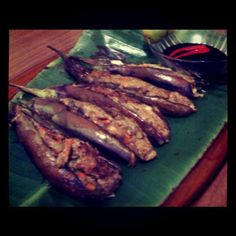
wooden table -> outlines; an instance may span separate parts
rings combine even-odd
[[[176,190],[167,200],[164,204],[164,206],[182,206],[186,205],[193,206],[227,206],[227,165],[226,161],[227,147],[227,126],[226,126],[206,153],[202,159],[182,182]],[[74,45],[82,33],[82,30],[10,30],[9,67],[9,80],[14,83],[25,85],[50,62],[56,58],[57,58],[56,54],[44,46],[51,45],[58,48],[64,52],[68,52]],[[9,88],[9,99],[13,97],[18,90],[14,88]]]

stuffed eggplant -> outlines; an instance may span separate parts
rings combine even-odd
[[[118,74],[125,76],[131,76],[139,78],[145,81],[151,82],[159,87],[178,92],[182,94],[191,98],[200,97],[204,96],[200,92],[199,94],[194,77],[181,71],[174,71],[169,68],[154,64],[136,64],[126,63],[120,59],[120,57],[114,59],[108,58],[110,55],[107,51],[102,57],[92,58],[84,58],[77,56],[67,56],[58,50],[50,46],[47,46],[53,50],[63,58],[65,65],[65,69],[68,73],[74,77],[79,80],[84,79],[93,69]]]
[[[38,98],[34,98],[27,103],[27,107],[34,112],[42,117],[46,120],[49,120],[70,134],[77,137],[87,140],[116,154],[116,156],[120,157],[126,161],[132,166],[135,165],[136,159],[134,153],[131,151],[118,140],[106,132],[101,128],[97,125],[87,119],[86,119],[77,113],[72,112],[68,110],[66,106],[56,100],[44,99]]]
[[[52,98],[56,99],[63,98],[74,98],[78,100],[87,102],[95,104],[103,109],[108,113],[114,117],[122,114],[135,120],[139,125],[147,134],[149,137],[159,145],[161,145],[169,141],[170,133],[169,125],[168,124],[157,107],[153,106],[143,103],[138,100],[127,95],[126,93],[102,86],[98,85],[83,84],[63,85],[56,86],[52,88],[40,89],[24,87],[19,85],[11,84],[13,86],[17,87],[25,92],[29,93],[42,98]]]
[[[63,98],[59,100],[59,101],[66,105],[72,111],[78,113],[82,116],[91,121],[97,125],[116,138],[139,157],[141,160],[148,161],[154,159],[157,155],[156,151],[153,148],[146,135],[139,126],[136,121],[131,118],[125,116],[118,112],[116,113],[108,113],[102,108],[88,102],[80,101],[75,99],[67,98]]]
[[[26,108],[19,105],[15,105],[14,110],[14,117],[12,121],[15,125],[17,134],[20,141],[28,152],[30,153],[36,165],[48,181],[73,196],[88,199],[102,199],[113,196],[115,192],[121,184],[121,171],[118,165],[106,159],[99,154],[98,150],[94,148],[89,144],[77,138],[71,137],[67,135],[52,125],[45,121],[40,117],[35,118],[36,115]]]
[[[81,59],[80,57],[72,56],[66,56],[56,49],[49,46],[52,49],[58,53],[63,58],[65,71],[79,82],[92,83],[99,84],[121,90],[141,100],[141,101],[149,104],[158,106],[163,113],[172,116],[186,116],[196,111],[196,108],[193,102],[188,98],[184,92],[190,93],[190,88],[193,83],[193,77],[183,76],[183,78],[179,78],[181,72],[173,72],[175,76],[174,76],[171,81],[169,73],[171,73],[169,69],[161,69],[166,73],[162,76],[167,84],[172,82],[174,86],[162,86],[165,87],[174,88],[179,87],[173,91],[157,87],[136,77],[111,74],[107,70],[103,70],[103,68],[106,63],[105,67],[109,67],[109,60],[105,59],[99,64],[92,59]],[[140,73],[151,73],[150,70],[162,70],[155,65],[151,67],[149,63],[142,71],[142,66],[137,66],[131,65],[128,67],[133,67],[137,73],[122,73],[125,75],[135,75],[140,74],[140,77],[146,77]],[[120,63],[115,62],[115,68],[121,68]],[[159,72],[153,72],[156,77],[160,78]],[[178,92],[182,91],[184,95]],[[191,90],[191,91],[195,91],[196,89]],[[172,80],[175,80],[174,84]],[[84,61],[86,65],[83,64]]]

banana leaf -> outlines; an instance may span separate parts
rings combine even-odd
[[[171,128],[171,139],[169,143],[161,147],[157,148],[158,158],[148,163],[138,163],[135,168],[130,168],[120,162],[123,174],[123,183],[116,193],[116,197],[99,202],[93,203],[87,203],[78,199],[72,198],[49,184],[43,177],[40,172],[33,163],[31,158],[25,151],[19,141],[13,128],[9,128],[9,198],[10,206],[51,206],[68,207],[79,206],[83,207],[88,206],[99,206],[103,207],[124,206],[159,206],[172,192],[186,176],[189,172],[202,157],[204,153],[227,121],[227,85],[221,85],[207,91],[205,98],[196,100],[197,112],[189,117],[181,118],[167,118]],[[74,55],[79,55],[83,57],[90,57],[97,49],[97,45],[106,46],[124,53],[127,55],[127,61],[132,62],[158,62],[156,58],[151,57],[145,49],[145,42],[140,30],[86,30],[83,34],[70,53]],[[58,59],[51,63],[30,82],[28,86],[43,88],[53,85],[67,83],[74,81],[64,72],[61,59]],[[26,99],[31,97],[20,92],[11,100],[15,102],[22,97]]]

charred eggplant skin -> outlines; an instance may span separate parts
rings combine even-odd
[[[134,77],[117,75],[112,75],[106,72],[100,71],[92,71],[87,77],[87,82],[93,84],[101,85],[112,88],[116,90],[119,90],[126,93],[131,96],[135,97],[141,101],[158,107],[164,114],[174,116],[185,116],[190,114],[196,111],[196,108],[193,102],[187,97],[175,91],[168,90],[154,86],[151,84],[141,80]]]
[[[114,193],[121,184],[121,169],[116,165],[110,164],[107,160],[99,155],[98,151],[85,142],[73,138],[73,142],[78,142],[80,148],[81,144],[84,150],[86,150],[91,159],[93,159],[95,165],[94,168],[86,172],[83,170],[75,170],[65,167],[58,167],[57,162],[58,155],[55,154],[54,150],[48,147],[45,142],[40,131],[36,128],[34,119],[24,112],[25,108],[18,105],[14,106],[15,113],[15,117],[13,118],[19,140],[27,151],[32,157],[36,165],[48,181],[59,188],[73,196],[86,199],[103,199],[108,197]],[[110,174],[108,184],[101,185],[97,182],[89,183],[84,181],[84,179],[91,179],[91,175],[96,169],[100,169],[104,168],[104,164]],[[103,177],[96,172],[97,181],[101,177],[101,181],[105,181],[107,177]],[[79,158],[85,167],[88,160]],[[50,133],[51,131],[44,127],[39,125],[42,130]]]
[[[67,57],[55,48],[50,48],[57,52],[64,60],[65,69],[73,78],[79,82],[100,84],[121,90],[148,104],[158,106],[163,113],[170,116],[186,116],[196,111],[196,108],[193,102],[187,97],[176,91],[170,91],[166,89],[157,87],[138,78],[131,76],[111,75],[108,70],[115,70],[111,68],[120,68],[123,74],[130,74],[128,69],[126,70],[122,69],[123,64],[120,60],[121,65],[113,64],[106,60],[107,65],[96,59],[88,59],[72,56]],[[166,73],[160,77],[159,71],[150,78],[156,81],[168,87],[171,83],[171,89],[176,88],[186,94],[190,94],[194,95],[194,89],[195,91],[193,80],[191,77],[186,79],[186,76],[182,76],[182,78],[179,82],[180,73],[173,72],[175,76],[170,77],[169,73],[172,72],[168,69],[161,69]],[[146,78],[147,74],[152,73],[152,70],[158,70],[158,66],[153,65],[152,66],[137,66],[129,65],[135,71],[136,75],[138,74],[140,78],[144,76]],[[138,68],[143,68],[143,71]],[[83,65],[84,62],[87,65]],[[96,70],[92,69],[96,68]]]
[[[28,88],[13,84],[11,85],[17,87],[25,92],[32,94],[38,97],[59,99],[62,98],[73,98],[82,101],[91,103],[103,108],[106,112],[110,114],[115,113],[119,113],[131,118],[137,122],[142,129],[146,132],[149,137],[158,144],[161,145],[169,141],[170,131],[169,126],[165,119],[158,108],[158,107],[145,104],[121,91],[116,90],[106,87],[98,85],[88,84],[82,84],[58,85],[54,87],[41,90],[33,88]],[[117,97],[118,99],[120,102],[117,101]]]
[[[116,109],[113,105],[113,101],[108,98],[107,99],[111,106],[103,108],[105,104],[100,102],[100,106],[88,102],[95,98],[90,97],[90,95],[99,99],[106,100],[102,94],[98,94],[91,92],[87,94],[78,90],[76,93],[77,97],[69,94],[74,92],[73,91],[74,86],[67,91],[67,86],[60,86],[55,89],[49,88],[43,89],[29,88],[13,84],[10,85],[17,87],[22,90],[26,92],[41,98],[52,98],[63,103],[67,108],[73,112],[78,113],[83,117],[89,120],[99,126],[112,136],[116,138],[128,148],[141,159],[145,161],[151,160],[156,157],[156,153],[146,135],[139,126],[133,118],[126,116],[120,112],[114,111]],[[60,113],[64,108],[59,105],[60,104],[55,105],[55,108],[50,110],[45,104],[43,114],[49,118],[55,113],[53,112]],[[79,100],[72,99],[68,97],[74,97],[78,98],[78,94],[84,96],[84,98]],[[163,140],[161,136],[162,135],[158,135],[158,144],[163,144]],[[37,111],[37,105],[35,108]],[[105,115],[105,121],[103,118]],[[45,112],[45,108],[46,110],[46,115]],[[139,104],[135,104],[136,106]]]
[[[156,106],[151,106],[147,104],[141,102],[133,97],[129,96],[125,93],[121,91],[112,89],[107,87],[96,85],[89,85],[88,88],[92,91],[106,95],[108,97],[116,103],[118,107],[120,103],[121,111],[134,119],[138,122],[145,132],[147,132],[151,138],[156,141],[157,145],[161,145],[168,142],[170,137],[170,128],[168,123],[160,111]]]
[[[66,93],[68,97],[70,97],[95,104],[103,108],[108,112],[110,112],[115,109],[127,116],[132,118],[137,121],[140,126],[154,141],[160,145],[166,142],[168,142],[170,133],[168,124],[160,114],[155,114],[161,122],[164,127],[162,128],[166,129],[167,134],[164,136],[159,132],[157,128],[153,127],[146,119],[139,115],[138,115],[136,111],[127,108],[118,102],[111,99],[108,94],[102,93],[98,91],[98,87],[91,85],[82,84],[80,85],[67,85],[63,87],[63,88]],[[126,96],[125,94],[121,94],[128,100],[132,101],[130,97]],[[136,102],[133,102],[134,106],[140,103],[136,99]],[[119,92],[115,91],[114,92],[119,94]]]
[[[113,66],[109,71],[112,73],[116,73],[120,74],[124,76],[130,76],[140,78],[147,81],[152,83],[158,86],[169,90],[176,91],[188,97],[192,98],[200,96],[195,92],[196,93],[193,92],[198,90],[197,89],[194,82],[191,83],[183,78],[180,73],[178,74],[172,71],[159,68],[154,68],[146,66],[136,65],[129,65],[127,64],[123,66]]]
[[[64,68],[67,73],[73,77],[76,77],[77,79],[78,80],[83,81],[86,77],[92,70],[92,68],[86,67],[82,62],[79,56],[68,56],[63,53],[59,50],[49,45],[47,47],[54,51],[55,52],[61,57],[64,62]],[[89,65],[87,62],[86,65]]]
[[[74,112],[81,114],[84,118],[88,119],[97,125],[116,138],[128,148],[137,155],[136,156],[142,160],[147,161],[151,160],[155,158],[157,154],[155,150],[153,149],[152,145],[148,139],[146,133],[142,131],[142,130],[139,126],[134,119],[128,117],[118,112],[112,112],[108,113],[102,108],[96,105],[91,103],[69,98],[66,98],[58,100],[68,107],[68,109]]]
[[[161,66],[153,64],[129,64],[119,60],[111,60],[108,58],[100,57],[102,58],[94,58],[90,59],[77,56],[67,56],[57,49],[49,46],[49,48],[53,50],[63,58],[66,72],[76,79],[77,81],[82,82],[86,81],[87,76],[95,69],[96,70],[106,71],[112,73],[119,74],[125,76],[130,76],[139,78],[145,81],[152,82],[158,86],[169,90],[176,91],[190,98],[201,97],[204,95],[199,93],[195,82],[194,77],[186,74],[180,71],[176,72],[168,68]]]
[[[116,139],[107,133],[98,126],[92,122],[86,119],[79,115],[69,111],[65,105],[56,100],[35,98],[30,101],[29,105],[31,109],[39,115],[51,120],[54,123],[63,129],[80,138],[84,138],[105,148],[115,153],[122,158],[127,161],[128,161],[131,166],[135,165],[136,159],[134,153],[133,153],[121,143]]]

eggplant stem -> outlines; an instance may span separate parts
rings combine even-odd
[[[61,53],[63,52],[49,45],[47,45],[47,49],[48,48],[56,52],[63,60],[64,62],[66,60],[67,56],[63,53]]]
[[[15,87],[25,92],[29,93],[34,94],[34,91],[30,88],[28,88],[24,86],[18,85],[13,83],[9,83],[10,86]]]
[[[57,94],[58,95],[56,91],[52,89],[44,89],[30,88],[23,86],[12,83],[9,83],[10,86],[16,87],[22,91],[28,93],[37,97],[46,98],[57,98]]]

